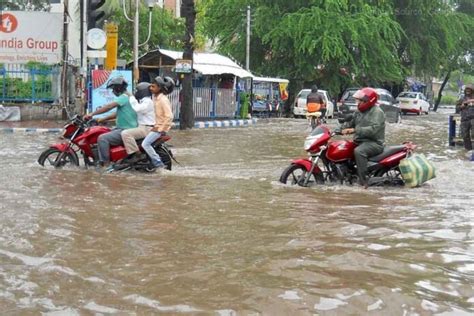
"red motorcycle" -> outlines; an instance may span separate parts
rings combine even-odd
[[[60,168],[69,165],[80,166],[78,152],[82,155],[85,167],[98,165],[99,160],[97,140],[100,135],[111,131],[110,127],[102,126],[97,126],[96,120],[84,121],[80,116],[76,115],[64,126],[64,130],[61,137],[68,140],[68,142],[54,144],[44,151],[43,151],[38,159],[38,163],[43,167],[51,166],[55,168]],[[141,171],[150,172],[154,171],[150,160],[140,146],[143,159],[133,163],[128,163],[125,158],[128,156],[124,146],[110,146],[110,158],[113,163],[113,170],[120,170],[131,169]],[[172,138],[166,135],[156,140],[152,145],[164,164],[166,169],[171,170],[172,166],[173,155],[171,151],[165,143]],[[139,139],[136,143],[140,143]]]
[[[340,134],[340,132],[331,132],[327,126],[323,125],[318,125],[306,139],[304,145],[304,149],[308,152],[309,158],[294,160],[283,172],[279,180],[282,183],[287,184],[298,185],[306,187],[314,183],[318,184],[337,183],[343,184],[345,183],[352,184],[358,182],[357,169],[354,156],[354,150],[357,145],[351,140],[330,140],[334,136]],[[385,185],[403,185],[404,182],[398,167],[401,160],[407,157],[416,147],[413,143],[407,142],[401,145],[385,147],[383,153],[369,158],[368,169],[368,181],[370,186]]]

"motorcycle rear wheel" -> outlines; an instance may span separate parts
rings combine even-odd
[[[155,148],[156,153],[160,156],[161,161],[165,164],[165,169],[170,170],[171,172],[172,166],[172,157],[173,155],[170,149],[164,146],[161,145],[156,147]]]
[[[280,177],[279,181],[284,184],[304,186],[304,181],[305,177],[308,172],[304,166],[296,164],[290,164],[283,172]],[[324,183],[324,178],[321,172],[315,175],[313,172],[306,186],[308,186],[314,183]]]
[[[64,152],[59,150],[55,148],[49,148],[42,153],[38,159],[38,163],[42,166],[46,168],[51,168],[55,169],[62,168],[66,166],[79,166],[79,162],[77,157],[75,154],[68,152]]]
[[[394,168],[382,170],[381,170],[375,174],[375,176],[380,177],[386,177],[390,185],[399,186],[403,186],[405,183],[402,176],[400,169],[398,167]]]

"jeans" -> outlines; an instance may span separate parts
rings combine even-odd
[[[156,141],[156,140],[162,136],[162,133],[158,132],[155,132],[151,131],[145,138],[142,142],[142,147],[151,159],[153,165],[156,166],[163,164],[159,156],[154,149],[151,144]]]
[[[120,145],[122,144],[122,140],[121,133],[123,130],[118,128],[104,134],[101,134],[98,138],[99,160],[102,163],[109,163],[110,161],[110,145],[115,146]]]

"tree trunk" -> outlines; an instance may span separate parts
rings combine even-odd
[[[436,112],[441,101],[442,95],[442,93],[449,79],[451,72],[451,70],[449,70],[446,75],[438,93],[438,97],[437,98],[434,106],[433,111]]]
[[[180,129],[192,129],[194,126],[193,93],[192,81],[193,71],[189,73],[184,74],[182,81],[182,93],[180,115]],[[194,4],[194,0],[183,0],[182,2],[181,11],[182,15],[185,19],[185,33],[184,46],[183,59],[193,60],[194,46],[195,21],[196,13]]]

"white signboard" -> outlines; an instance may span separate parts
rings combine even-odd
[[[59,63],[61,60],[61,42],[63,26],[63,19],[62,15],[57,13],[39,12],[7,11],[2,11],[0,14],[0,63],[26,63],[29,61],[34,61],[49,64]]]

